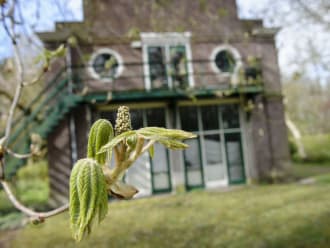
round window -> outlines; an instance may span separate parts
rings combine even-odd
[[[212,54],[211,59],[213,70],[219,73],[227,73],[232,74],[240,63],[241,59],[239,54],[236,49],[230,46],[226,45],[227,46],[221,46],[215,49]]]
[[[109,82],[118,77],[121,73],[123,69],[121,56],[116,52],[110,49],[101,49],[98,51],[91,57],[89,69],[92,76],[97,79],[101,79],[102,81]]]
[[[222,51],[221,51],[216,54],[214,62],[215,62],[217,68],[222,72],[227,72],[232,73],[234,70],[236,63],[236,62],[233,56],[229,51],[224,50]]]

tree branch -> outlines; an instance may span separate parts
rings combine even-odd
[[[311,8],[305,3],[304,4],[303,0],[296,0],[298,4],[303,10],[306,14],[317,22],[325,25],[327,29],[330,29],[330,22],[329,22],[319,13],[315,11]]]
[[[0,95],[2,95],[8,99],[9,101],[13,101],[13,96],[8,92],[4,90],[0,89]],[[21,111],[27,111],[27,110],[23,105],[22,103],[18,103],[17,106]]]
[[[37,212],[27,207],[18,200],[15,196],[10,188],[9,184],[4,180],[0,180],[2,186],[9,199],[16,209],[20,210],[23,213],[28,216],[33,220],[38,220],[42,222],[45,219],[59,214],[66,211],[68,209],[69,205],[70,204],[66,204],[60,207],[50,211],[46,212]]]
[[[16,153],[8,148],[6,150],[8,153],[9,154],[14,157],[17,158],[21,159],[25,159],[30,157],[34,154],[31,153],[23,154]]]

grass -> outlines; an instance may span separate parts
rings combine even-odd
[[[111,202],[108,216],[104,222],[94,230],[91,236],[77,245],[72,239],[70,233],[67,213],[47,220],[44,224],[37,226],[28,226],[17,233],[11,247],[45,247],[49,248],[58,247],[155,247],[330,247],[330,184],[300,185],[286,185],[247,187],[227,193],[199,191],[175,195],[170,195],[129,201]]]
[[[329,162],[319,163],[299,163],[297,162],[292,164],[292,175],[295,177],[293,178],[300,179],[304,178],[315,177],[320,175],[329,174],[330,172],[330,161],[327,161]]]

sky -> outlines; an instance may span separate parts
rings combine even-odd
[[[236,0],[239,11],[238,16],[243,19],[251,19],[258,18],[263,19],[265,27],[279,26],[283,26],[279,32],[276,37],[276,45],[278,49],[278,58],[280,69],[283,75],[291,75],[300,70],[301,61],[308,60],[308,53],[306,51],[311,44],[320,49],[326,51],[330,51],[330,32],[326,32],[322,27],[315,25],[311,25],[295,21],[298,17],[295,12],[290,10],[290,6],[285,1],[277,0],[278,3],[281,2],[280,6],[282,13],[288,13],[285,19],[287,25],[292,18],[292,24],[284,26],[280,18],[268,17],[264,14],[268,7],[269,0]],[[36,3],[40,3],[39,21],[36,26],[36,31],[52,31],[56,21],[80,21],[83,19],[82,6],[82,0],[19,0],[20,8],[24,19],[29,20],[29,23],[35,23],[36,17]],[[325,70],[318,65],[317,61],[314,63],[310,63],[304,67],[308,75],[313,78],[319,78],[322,83],[330,78],[330,72]],[[2,26],[0,26],[0,59],[11,56],[12,52],[10,42]],[[323,56],[330,57],[329,53]],[[31,30],[24,30],[27,32],[31,32]]]

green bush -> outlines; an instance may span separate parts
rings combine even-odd
[[[34,163],[29,163],[18,171],[15,180],[11,183],[11,187],[18,199],[28,206],[37,209],[43,209],[47,203],[48,199],[49,189],[48,181],[47,162],[45,161],[41,161]],[[0,192],[0,215],[6,214],[16,211],[12,204],[8,199],[4,191],[2,189]]]
[[[28,162],[28,164],[17,171],[17,179],[22,180],[32,180],[36,179],[43,180],[48,180],[48,168],[47,161],[45,160],[40,160],[40,161],[32,163],[33,162]]]
[[[291,135],[288,140],[289,142],[289,150],[291,157],[295,156],[297,154],[298,148],[296,143],[295,142],[295,141]]]
[[[22,226],[23,222],[23,214],[19,212],[14,212],[4,215],[0,215],[0,230],[16,229],[17,228]]]
[[[48,170],[47,161],[43,160],[35,163],[29,163],[18,171],[16,181],[15,179],[16,192],[19,199],[25,204],[34,208],[43,208],[46,203],[47,203],[49,191],[48,178]]]
[[[306,136],[302,137],[302,142],[303,142],[306,154],[306,158],[304,159],[303,160],[296,155],[292,156],[295,161],[313,163],[325,163],[330,161],[330,134],[318,134],[320,135]]]

